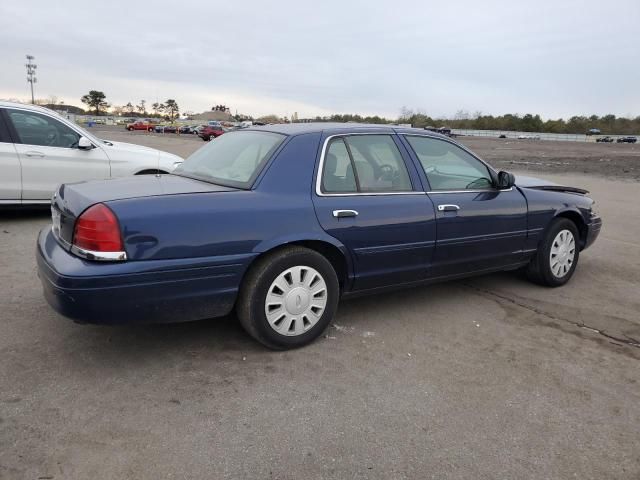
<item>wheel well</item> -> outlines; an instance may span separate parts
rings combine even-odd
[[[579,213],[572,211],[566,211],[559,214],[558,213],[558,217],[566,218],[572,221],[576,226],[578,230],[580,237],[579,239],[580,247],[583,248],[586,241],[587,231],[587,227],[582,217]]]
[[[247,270],[248,271],[257,260],[278,250],[286,248],[294,245],[304,247],[317,252],[324,256],[332,265],[336,273],[341,291],[344,287],[348,278],[348,269],[346,260],[342,252],[336,247],[328,242],[316,240],[305,240],[301,241],[297,241],[281,245],[262,253],[252,261],[252,263]]]
[[[165,174],[169,173],[161,169],[148,169],[139,172],[135,174],[138,175],[142,175],[161,174]]]

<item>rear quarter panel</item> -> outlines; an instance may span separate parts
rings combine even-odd
[[[247,254],[248,261],[261,253],[286,243],[301,240],[324,240],[335,244],[336,240],[326,234],[318,224],[311,200],[311,188],[314,166],[320,137],[319,133],[292,137],[266,167],[257,180],[253,190],[240,190],[225,192],[179,194],[111,201],[107,204],[116,214],[120,222],[128,258],[134,261],[185,258],[197,258]]]

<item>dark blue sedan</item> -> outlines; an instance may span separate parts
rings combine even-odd
[[[246,331],[269,348],[282,349],[301,346],[318,337],[334,317],[339,298],[496,271],[523,269],[534,282],[553,287],[565,284],[575,271],[579,256],[597,237],[602,223],[584,190],[496,171],[467,149],[448,138],[429,131],[395,127],[348,124],[299,124],[257,127],[230,132],[201,148],[171,174],[62,185],[52,199],[53,225],[40,233],[37,252],[39,273],[47,300],[57,311],[79,322],[96,323],[174,322],[228,315],[233,309]]]

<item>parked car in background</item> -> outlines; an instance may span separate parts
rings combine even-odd
[[[621,137],[617,138],[616,142],[619,143],[635,143],[637,142],[637,138],[633,136],[627,136],[625,137]]]
[[[599,129],[595,128],[590,128],[586,134],[586,135],[590,136],[591,135],[600,135],[601,131]]]
[[[498,138],[501,139],[505,139],[507,138],[506,134],[500,134]]]
[[[233,308],[245,331],[274,350],[299,347],[317,339],[332,321],[340,298],[497,271],[524,269],[531,280],[550,287],[562,286],[573,276],[581,253],[597,239],[602,222],[585,190],[495,170],[461,145],[448,138],[418,129],[356,124],[289,124],[244,129],[228,133],[197,151],[171,174],[61,186],[52,206],[52,225],[40,231],[36,259],[45,297],[55,310],[80,322],[101,323],[172,322],[229,315]]]
[[[436,127],[428,126],[423,128],[425,129],[425,130],[441,134],[447,136],[452,136],[451,129],[447,127],[441,126],[443,127]]]
[[[539,140],[542,138],[538,135],[533,135],[521,134],[517,136],[517,139],[538,140]]]
[[[225,133],[224,127],[220,126],[215,126],[205,125],[200,128],[198,135],[205,141],[210,141],[210,140],[219,136]]]
[[[175,125],[156,125],[154,129],[155,133],[177,133],[178,129]]]
[[[614,138],[613,138],[609,136],[604,136],[606,137],[601,137],[596,139],[596,142],[603,143],[610,143],[614,142]]]
[[[127,124],[125,128],[129,131],[141,130],[145,130],[150,132],[154,131],[155,125],[155,124],[145,121],[135,121],[135,122]]]
[[[169,173],[182,161],[180,157],[154,149],[137,145],[100,139],[54,112],[43,107],[0,101],[0,204],[22,205],[27,204],[48,204],[57,185],[95,179],[106,179],[141,174]]]
[[[197,134],[197,125],[184,125],[179,128],[179,133],[182,134]]]

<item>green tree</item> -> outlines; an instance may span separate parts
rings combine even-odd
[[[109,107],[109,105],[106,101],[106,95],[101,91],[91,90],[89,93],[81,97],[81,101],[86,104],[94,110],[96,116],[100,115],[100,111],[105,109]]]
[[[164,110],[169,118],[170,121],[172,121],[179,116],[179,107],[177,103],[174,99],[168,99],[164,104]]]

